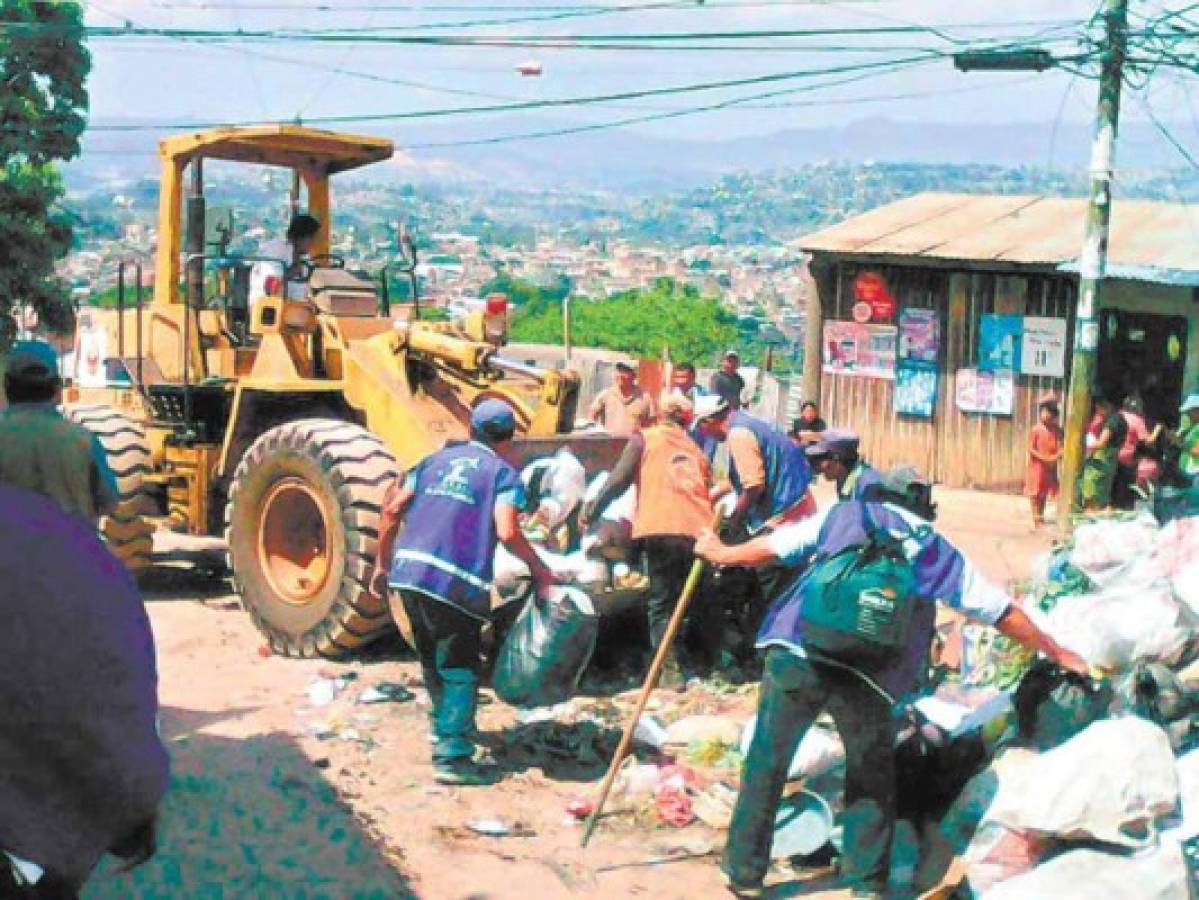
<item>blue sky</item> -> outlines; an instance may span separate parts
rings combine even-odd
[[[165,39],[93,41],[94,68],[90,84],[93,123],[111,122],[126,117],[174,122],[250,120],[389,113],[609,93],[828,68],[903,57],[929,49],[952,50],[952,44],[930,33],[811,38],[808,51],[606,51],[575,48],[452,47],[232,43],[217,45]],[[431,24],[545,15],[567,6],[629,6],[637,0],[283,0],[136,0],[106,0],[88,5],[88,24],[112,26],[127,20],[137,25],[178,28],[252,29],[405,28],[409,32],[485,36],[608,34],[930,26],[961,40],[1022,39],[1059,26],[1066,38],[1078,31],[1067,23],[1090,18],[1098,0],[1006,0],[1002,2],[761,0],[707,0],[705,5],[432,30]],[[1086,122],[1094,114],[1095,82],[1058,70],[1037,74],[957,73],[947,57],[837,86],[821,78],[551,111],[554,121],[584,124],[655,115],[795,86],[815,89],[717,111],[625,126],[653,134],[703,139],[769,133],[790,126],[829,126],[874,116],[917,122]],[[1185,128],[1192,147],[1199,142],[1186,79],[1165,71],[1155,78],[1149,97],[1158,115]],[[520,77],[515,66],[534,59],[545,69],[540,78]],[[1145,118],[1140,99],[1124,104],[1127,119]],[[1164,5],[1135,1],[1134,8],[1152,16]],[[505,115],[489,114],[499,131],[512,123]],[[830,52],[833,44],[855,46],[855,51]],[[410,131],[419,140],[419,122]]]

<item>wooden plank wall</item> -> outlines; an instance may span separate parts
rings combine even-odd
[[[852,428],[862,436],[864,456],[881,468],[908,462],[947,486],[1017,491],[1022,487],[1026,460],[1027,433],[1036,420],[1036,400],[1048,390],[1063,396],[1066,379],[1017,376],[1013,416],[998,416],[961,412],[955,404],[956,370],[976,365],[980,316],[991,313],[1068,318],[1067,334],[1072,334],[1076,285],[1072,278],[1052,275],[1010,275],[895,266],[865,266],[845,262],[839,263],[835,297],[822,298],[826,320],[850,318],[853,278],[865,268],[882,273],[901,307],[933,308],[941,312],[942,343],[936,411],[931,421],[894,414],[892,380],[824,373],[821,398],[826,420],[835,426]]]

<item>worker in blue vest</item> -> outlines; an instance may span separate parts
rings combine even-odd
[[[733,542],[739,542],[815,514],[816,506],[809,490],[813,475],[803,449],[781,430],[741,409],[733,410],[719,396],[699,397],[695,405],[695,426],[705,438],[729,444],[729,479],[737,494],[736,503],[726,522],[723,533]],[[791,575],[783,566],[761,567],[756,574],[757,588],[752,588],[739,616],[742,641],[738,654],[746,664],[754,658],[753,639],[766,610]]]
[[[722,867],[732,892],[741,897],[762,897],[776,814],[796,749],[819,713],[828,710],[842,738],[847,755],[843,877],[854,898],[885,897],[895,819],[896,787],[894,766],[895,724],[892,714],[897,699],[914,689],[926,662],[938,601],[1043,654],[1065,669],[1087,676],[1088,663],[1041,631],[1001,588],[990,583],[955,547],[930,527],[935,514],[928,483],[913,470],[903,468],[887,473],[863,500],[841,501],[816,515],[736,546],[726,544],[708,530],[696,541],[695,554],[715,564],[756,566],[781,563],[802,576],[787,587],[771,609],[758,636],[758,646],[767,652],[756,725],[746,756]],[[900,545],[912,573],[915,609],[905,645],[883,663],[857,666],[835,660],[813,646],[805,616],[805,598],[810,591],[828,589],[820,579],[824,562],[864,543],[870,527],[886,530]]]
[[[811,465],[836,486],[837,499],[842,501],[867,499],[870,491],[882,483],[882,474],[859,456],[860,437],[854,432],[847,430],[830,430],[823,433],[816,442],[807,446],[805,451]]]
[[[524,488],[518,471],[505,459],[516,427],[513,409],[502,400],[492,399],[480,403],[470,415],[471,440],[453,443],[423,459],[383,501],[375,589],[389,588],[393,614],[399,604],[409,621],[432,705],[434,779],[445,784],[489,784],[496,780],[495,767],[475,760],[474,730],[479,678],[482,625],[489,619],[494,556],[498,541],[527,565],[539,593],[554,583],[555,577],[525,539],[517,517],[525,505]]]

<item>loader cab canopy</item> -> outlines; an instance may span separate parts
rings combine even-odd
[[[306,196],[305,209],[319,220],[321,226],[311,245],[314,255],[328,255],[330,239],[330,176],[390,158],[394,151],[392,141],[368,136],[336,133],[297,125],[268,125],[245,128],[225,128],[170,137],[160,142],[161,174],[159,216],[160,235],[157,249],[154,305],[182,303],[180,284],[183,274],[181,262],[183,254],[198,251],[186,238],[189,227],[203,233],[203,210],[204,160],[215,160],[281,168],[292,171],[296,189],[302,187]]]

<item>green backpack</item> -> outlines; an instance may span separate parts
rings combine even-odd
[[[917,603],[915,571],[904,550],[904,540],[873,523],[866,505],[862,504],[865,540],[833,554],[817,557],[808,572],[801,590],[800,618],[803,624],[803,646],[817,657],[822,656],[845,665],[875,669],[886,666],[900,656],[907,646],[910,629]],[[924,527],[910,532],[909,538],[922,538],[930,529]]]

